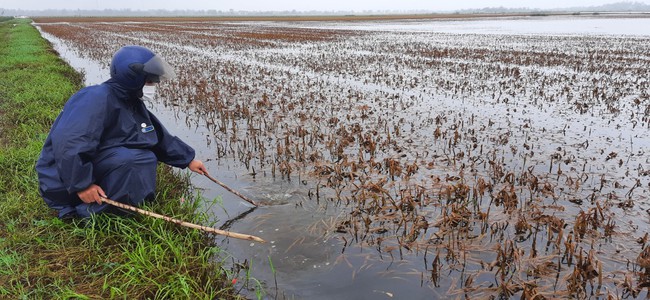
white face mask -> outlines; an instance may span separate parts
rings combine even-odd
[[[145,85],[142,90],[143,93],[142,100],[147,101],[153,101],[155,97],[156,91],[156,86],[154,85]]]

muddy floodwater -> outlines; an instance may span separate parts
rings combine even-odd
[[[106,81],[111,55],[123,45],[136,44],[151,48],[177,69],[177,79],[160,84],[156,101],[147,105],[166,123],[169,130],[194,146],[214,177],[263,205],[255,208],[205,178],[194,175],[193,182],[207,199],[205,207],[217,218],[216,227],[262,237],[266,244],[218,238],[243,294],[256,298],[251,287],[262,287],[266,299],[316,299],[555,298],[646,298],[650,279],[650,17],[617,15],[613,16],[586,16],[326,22],[189,20],[34,20],[43,34],[72,66],[85,73],[87,85]]]

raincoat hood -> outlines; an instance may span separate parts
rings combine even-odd
[[[125,46],[118,50],[113,56],[110,67],[111,82],[118,85],[126,90],[130,94],[137,91],[141,94],[142,88],[147,81],[154,82],[158,82],[164,79],[171,79],[176,76],[172,68],[167,62],[147,48],[139,46]]]

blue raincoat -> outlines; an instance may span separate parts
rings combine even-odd
[[[127,78],[114,74],[119,72],[119,57],[115,56],[112,64],[112,78],[102,84],[84,88],[70,98],[55,121],[48,136],[36,165],[38,175],[40,192],[47,205],[59,212],[59,218],[73,212],[84,218],[108,209],[108,204],[84,203],[77,197],[77,192],[84,190],[94,183],[101,187],[109,198],[130,205],[139,205],[146,199],[154,198],[156,179],[156,167],[158,161],[184,169],[194,159],[195,153],[193,149],[178,138],[169,134],[162,124],[145,106],[141,99],[145,76]],[[145,53],[145,60],[150,51]]]

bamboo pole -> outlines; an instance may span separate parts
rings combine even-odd
[[[209,174],[205,173],[203,174],[212,181],[218,184],[227,190],[243,199],[244,200],[250,203],[256,207],[258,207],[258,204],[252,200],[246,197],[240,193],[234,190],[227,186],[223,183],[216,179],[210,176]]]
[[[120,208],[126,209],[135,212],[148,216],[165,220],[165,221],[177,224],[183,226],[221,235],[222,235],[239,239],[249,240],[264,243],[266,242],[262,239],[255,236],[226,231],[210,227],[195,224],[172,218],[164,215],[159,214],[141,209],[122,203],[106,198],[102,197],[102,202],[104,202]]]

